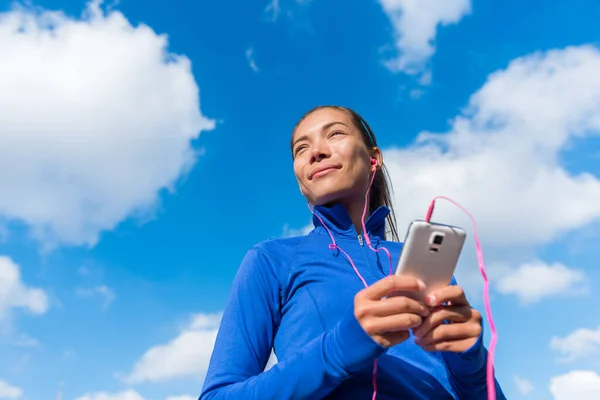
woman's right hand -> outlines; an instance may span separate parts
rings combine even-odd
[[[410,335],[409,330],[420,326],[423,319],[430,314],[429,308],[423,303],[402,295],[394,296],[394,292],[415,292],[415,298],[417,293],[424,290],[425,286],[423,282],[412,277],[391,275],[384,278],[356,294],[354,304],[354,314],[364,331],[378,343],[387,348],[405,341]]]

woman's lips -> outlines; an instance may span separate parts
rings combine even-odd
[[[328,167],[319,168],[314,171],[311,176],[310,179],[318,178],[326,175],[335,170],[340,168],[333,166],[326,166]]]

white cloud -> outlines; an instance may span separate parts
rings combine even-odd
[[[431,199],[437,195],[449,196],[470,210],[477,220],[485,245],[518,247],[545,244],[569,231],[583,227],[600,218],[600,180],[589,173],[570,174],[561,163],[561,155],[574,138],[600,134],[600,52],[595,47],[584,46],[533,54],[514,60],[507,69],[492,74],[485,85],[472,96],[467,109],[452,121],[451,130],[443,134],[421,133],[414,145],[404,149],[388,149],[385,153],[385,160],[393,180],[397,207],[403,211],[399,216],[399,227],[403,231],[414,218],[423,218]],[[432,219],[459,223],[469,228],[469,220],[455,207],[440,199]]]
[[[419,89],[414,89],[410,91],[409,95],[413,100],[417,100],[422,97],[425,93],[423,90]]]
[[[39,315],[45,313],[49,307],[48,296],[43,290],[26,286],[22,280],[19,266],[6,256],[0,256],[0,320],[6,317],[8,312],[14,308],[21,308],[25,309],[33,314]]]
[[[392,69],[412,74],[424,72],[424,78],[421,83],[426,85],[430,79],[429,72],[425,70],[428,61],[435,51],[434,43],[438,27],[457,23],[467,14],[471,11],[470,0],[379,0],[383,9],[388,16],[396,32],[396,46],[399,52],[399,56],[386,64]]]
[[[88,4],[84,17],[76,20],[64,14],[20,6],[0,15],[0,121],[0,147],[3,151],[0,163],[0,219],[24,222],[31,228],[31,233],[47,247],[59,244],[94,244],[101,232],[112,229],[126,218],[151,213],[156,206],[159,191],[172,189],[177,180],[193,165],[198,155],[191,144],[201,131],[214,128],[214,122],[202,116],[199,110],[199,90],[191,71],[191,63],[186,57],[168,53],[167,38],[144,25],[132,26],[121,12],[102,12],[98,0]]]
[[[265,13],[270,13],[272,22],[275,22],[278,18],[281,11],[280,5],[279,4],[279,0],[271,0],[271,1],[267,6],[265,9]]]
[[[246,58],[248,62],[249,66],[254,72],[258,72],[259,71],[255,61],[254,54],[254,49],[252,48],[248,48],[246,51]]]
[[[575,370],[563,375],[552,378],[550,385],[550,391],[554,400],[597,400],[600,396],[600,375],[592,371]]]
[[[487,261],[517,265],[532,258],[532,252],[569,232],[582,228],[600,219],[600,180],[589,172],[574,173],[567,171],[561,158],[566,149],[586,151],[585,146],[575,146],[574,140],[584,144],[587,138],[600,132],[600,51],[593,46],[580,46],[532,54],[513,60],[506,69],[491,74],[484,86],[470,98],[467,108],[452,120],[449,131],[442,133],[421,132],[414,145],[404,148],[392,148],[384,151],[384,159],[392,177],[395,193],[399,231],[402,237],[411,220],[423,218],[430,202],[437,195],[449,196],[467,208],[476,218]],[[462,226],[471,231],[471,222],[460,210],[440,199],[432,220]],[[577,281],[579,276],[556,267],[553,271]],[[459,268],[457,275],[464,274],[464,269]],[[470,266],[469,276],[476,270]]]
[[[144,400],[144,398],[137,392],[133,390],[126,390],[116,393],[100,392],[88,393],[75,399],[76,400]]]
[[[196,400],[199,398],[187,395],[183,395],[181,396],[170,396],[165,399],[167,400]]]
[[[539,262],[524,264],[513,270],[507,272],[497,281],[497,289],[499,293],[516,295],[522,303],[529,304],[537,302],[545,298],[555,296],[562,296],[579,293],[583,293],[587,290],[585,285],[586,276],[583,271],[568,268],[560,263],[549,265]]]
[[[270,356],[264,369],[264,371],[266,371],[272,368],[272,367],[278,363],[278,361],[277,357],[274,352],[274,350],[272,350],[270,354]]]
[[[20,388],[13,386],[2,380],[0,380],[0,399],[11,399],[9,400],[17,399],[21,398],[23,396],[23,392]]]
[[[132,371],[124,380],[130,383],[167,381],[176,378],[192,376],[197,377],[206,373],[211,354],[213,349],[220,321],[221,314],[198,314],[192,318],[190,324],[176,337],[164,345],[158,345],[147,350],[135,364]]]
[[[290,227],[289,224],[285,224],[283,230],[282,237],[287,238],[287,237],[302,236],[306,235],[311,232],[314,228],[314,224],[311,222],[301,228],[297,229]]]
[[[520,377],[514,374],[513,379],[513,380],[520,394],[524,395],[528,395],[532,392],[534,388],[532,383],[528,380]]]
[[[552,337],[550,344],[551,349],[559,352],[564,356],[560,361],[570,362],[581,358],[593,356],[599,352],[600,348],[600,326],[594,330],[590,329],[579,329],[575,331],[563,338],[557,337]]]
[[[21,333],[18,337],[14,339],[12,343],[14,346],[21,347],[36,347],[40,346],[40,342],[36,339],[26,334]]]
[[[280,0],[271,0],[264,10],[264,13],[269,21],[273,23],[277,21],[283,16],[287,21],[291,21],[295,25],[303,26],[302,22],[304,14],[306,13],[307,7],[313,0],[284,0],[283,2]],[[309,29],[308,25],[303,28]]]
[[[83,297],[93,297],[98,296],[103,298],[103,308],[106,310],[109,306],[116,296],[112,289],[104,285],[100,285],[92,288],[81,288],[77,289],[77,295]]]

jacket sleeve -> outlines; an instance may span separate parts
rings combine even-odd
[[[461,353],[446,352],[442,353],[449,372],[449,376],[454,387],[460,399],[469,400],[487,400],[487,366],[488,352],[483,343],[483,328],[482,332],[474,345],[469,349]],[[497,380],[494,379],[496,391],[496,400],[507,400]],[[453,276],[451,284],[456,285],[457,283]]]
[[[235,278],[222,318],[200,400],[251,399],[276,400],[318,398],[324,397],[350,376],[371,363],[386,350],[366,334],[354,316],[353,308],[349,307],[347,312],[333,329],[325,332],[295,352],[292,356],[280,361],[267,371],[263,371],[270,354],[281,318],[279,296],[281,285],[276,273],[284,270],[272,264],[272,260],[260,248],[254,248],[246,255]]]

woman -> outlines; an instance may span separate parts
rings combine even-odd
[[[324,106],[308,111],[294,128],[291,147],[295,175],[302,193],[309,202],[315,227],[307,236],[270,240],[257,245],[247,253],[236,276],[223,316],[200,399],[370,399],[486,399],[486,351],[482,343],[481,315],[470,307],[460,286],[453,284],[436,292],[423,304],[404,296],[387,296],[401,290],[405,293],[422,291],[425,285],[416,279],[391,275],[391,267],[397,263],[401,247],[397,235],[382,155],[371,129],[356,112],[340,106]],[[279,362],[264,372],[272,347]],[[385,241],[386,219],[393,241]],[[497,383],[497,399],[505,398]]]

